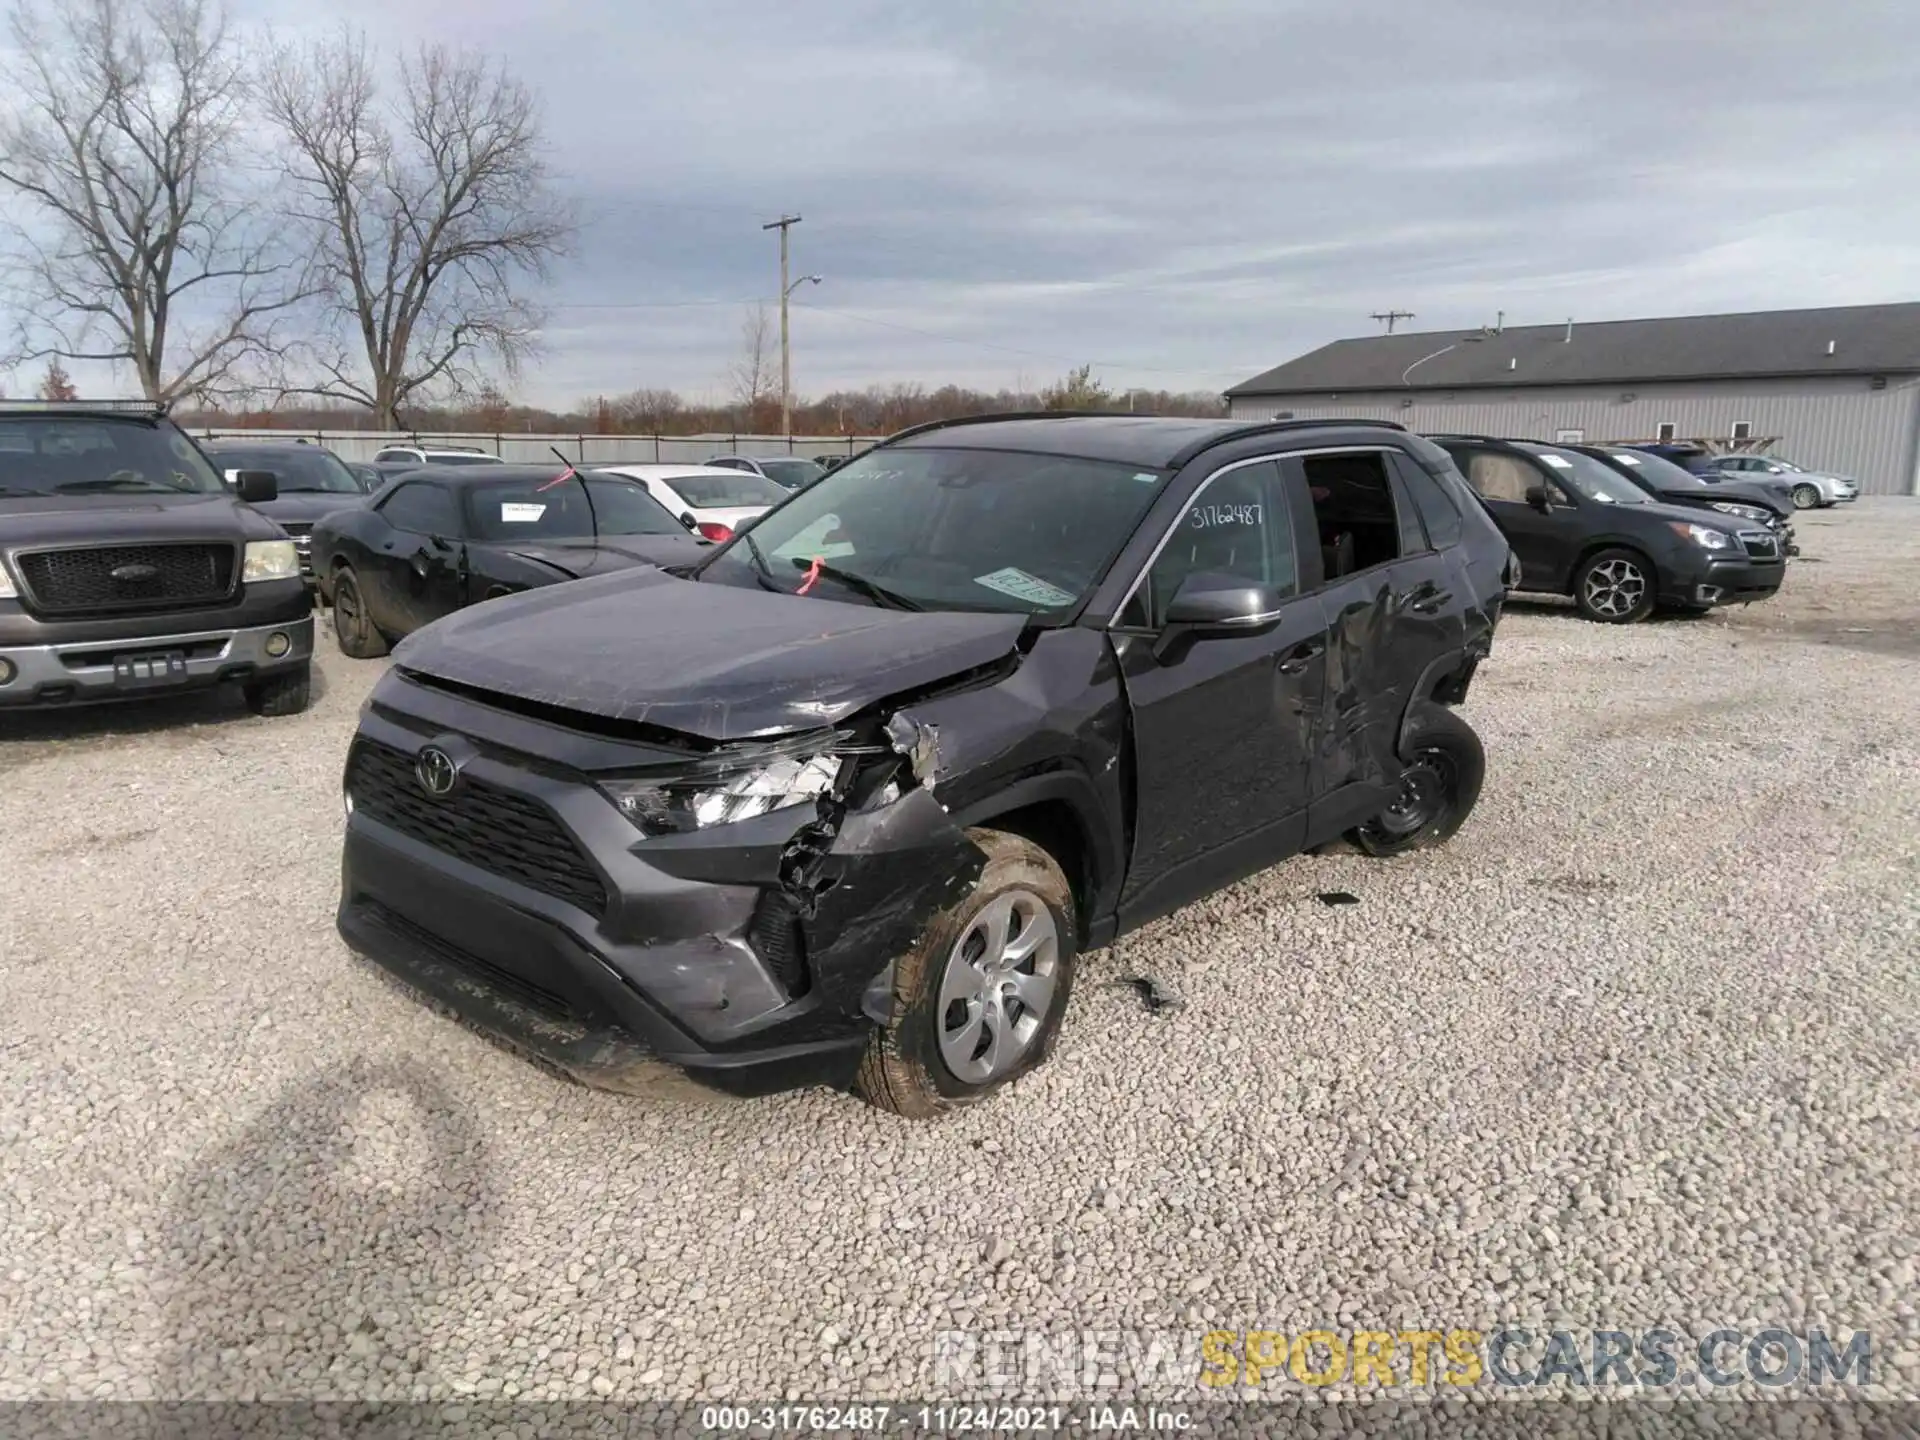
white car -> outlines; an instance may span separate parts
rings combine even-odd
[[[791,492],[766,477],[749,471],[728,468],[659,464],[601,465],[593,469],[641,482],[653,497],[689,529],[707,539],[719,542],[731,539],[737,527],[785,500]]]
[[[475,447],[414,445],[386,447],[379,451],[371,462],[376,468],[389,473],[426,466],[492,464],[503,464],[499,456]]]
[[[1825,472],[1808,471],[1777,457],[1760,455],[1736,454],[1720,457],[1713,463],[1719,472],[1741,479],[1770,479],[1782,482],[1790,487],[1793,505],[1798,509],[1823,508],[1856,500],[1859,495],[1858,480]]]

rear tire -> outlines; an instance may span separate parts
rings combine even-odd
[[[242,689],[245,701],[253,714],[265,717],[281,717],[301,713],[309,707],[311,692],[311,663],[294,670],[245,684]]]
[[[1574,577],[1573,597],[1583,616],[1600,623],[1629,624],[1643,620],[1653,611],[1657,597],[1657,576],[1653,564],[1641,553],[1623,548],[1609,548],[1592,556],[1578,568]]]
[[[1380,815],[1349,832],[1348,839],[1367,855],[1384,858],[1446,842],[1459,830],[1474,809],[1485,777],[1485,752],[1476,732],[1461,717],[1432,701],[1420,701],[1410,715],[1403,744],[1401,788],[1392,803]]]
[[[1052,856],[1021,836],[977,828],[968,835],[987,855],[986,867],[968,895],[933,919],[913,948],[895,962],[891,1023],[873,1031],[855,1083],[859,1094],[875,1106],[909,1118],[926,1119],[980,1100],[1045,1062],[1069,1002],[1077,955],[1074,899],[1066,878]]]
[[[1819,488],[1811,483],[1801,483],[1794,486],[1791,493],[1792,502],[1797,509],[1807,509],[1818,508],[1823,502],[1823,497]]]
[[[354,659],[371,659],[385,656],[390,648],[388,641],[375,625],[366,610],[363,593],[359,590],[356,573],[348,566],[337,571],[333,583],[333,622],[336,639],[343,654]]]

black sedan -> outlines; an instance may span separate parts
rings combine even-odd
[[[1787,555],[1798,554],[1791,523],[1794,506],[1784,487],[1777,491],[1756,483],[1727,480],[1711,482],[1668,459],[1630,447],[1606,445],[1571,445],[1564,447],[1589,456],[1609,466],[1655,500],[1688,508],[1708,510],[1765,525],[1779,538]]]
[[[338,513],[315,525],[311,558],[323,603],[332,604],[335,630],[342,652],[353,658],[376,658],[402,637],[465,606],[523,590],[643,565],[672,566],[696,560],[711,546],[689,532],[641,486],[625,477],[548,466],[499,465],[483,467],[426,467],[399,476],[360,509]]]

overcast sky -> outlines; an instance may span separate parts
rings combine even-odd
[[[777,241],[760,223],[792,211],[796,273],[822,273],[794,311],[795,387],[804,393],[874,382],[1041,383],[1084,361],[1111,384],[1216,390],[1331,339],[1372,331],[1371,310],[1412,309],[1415,329],[1542,322],[1913,299],[1920,290],[1919,5],[1910,0],[1394,0],[967,0],[937,7],[872,0],[548,0],[352,0],[328,13],[369,25],[384,48],[451,37],[500,54],[545,96],[554,167],[587,216],[577,255],[556,278],[546,351],[521,392],[545,403],[651,385],[719,396],[747,301],[777,291]],[[237,0],[246,18],[298,28],[315,10],[289,0]]]

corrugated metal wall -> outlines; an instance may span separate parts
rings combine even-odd
[[[369,462],[378,451],[392,445],[460,446],[481,448],[511,463],[543,463],[553,460],[556,447],[571,462],[584,464],[697,463],[715,455],[733,453],[755,456],[845,457],[871,445],[880,437],[793,437],[790,445],[785,437],[740,435],[662,437],[630,435],[529,434],[525,433],[421,434],[313,430],[193,429],[195,437],[284,441],[302,439],[323,445],[348,461]]]
[[[1736,421],[1750,421],[1755,437],[1780,437],[1771,451],[1802,466],[1851,475],[1861,480],[1864,494],[1920,494],[1920,380],[1903,378],[1876,392],[1860,379],[1811,380],[1752,386],[1728,382],[1636,387],[1578,387],[1446,392],[1374,392],[1321,396],[1235,398],[1231,404],[1234,418],[1265,419],[1290,412],[1295,418],[1384,418],[1427,432],[1451,431],[1553,440],[1561,430],[1579,430],[1588,442],[1655,439],[1660,423],[1673,423],[1678,438],[1730,437]]]

